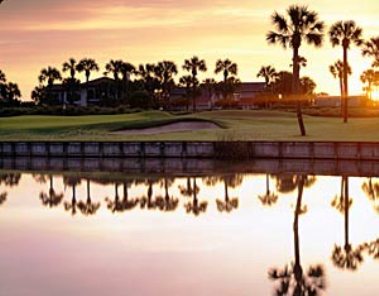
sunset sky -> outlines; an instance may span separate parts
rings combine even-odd
[[[6,0],[0,7],[0,68],[6,73],[8,80],[18,82],[26,100],[30,97],[30,91],[38,83],[37,79],[40,69],[49,65],[61,68],[61,64],[70,57],[78,59],[85,57],[95,58],[103,68],[105,63],[111,58],[125,60],[137,65],[141,63],[154,62],[164,59],[172,60],[181,66],[184,59],[196,55],[207,60],[209,70],[203,77],[212,76],[216,59],[228,57],[239,64],[239,77],[244,81],[257,81],[256,75],[261,65],[273,65],[278,70],[288,70],[291,62],[291,50],[284,51],[280,46],[268,46],[264,37],[270,28],[270,16],[275,9],[283,13],[288,6],[295,3],[306,4],[317,11],[328,26],[338,20],[354,19],[364,30],[365,38],[379,36],[379,0],[346,1],[340,0],[323,0],[298,2],[283,0],[241,0],[235,1],[223,0],[55,0]],[[302,73],[315,79],[318,85],[317,91],[324,91],[334,94],[338,94],[338,82],[332,78],[328,70],[328,66],[342,56],[342,48],[331,48],[328,38],[322,50],[304,46],[300,53],[308,59],[308,66]],[[362,92],[359,77],[362,71],[370,66],[372,60],[361,57],[360,50],[353,48],[350,53],[350,62],[354,73],[351,79],[351,93],[357,94]]]

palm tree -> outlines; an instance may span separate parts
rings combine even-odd
[[[95,60],[93,59],[88,58],[84,58],[79,62],[77,66],[77,70],[79,73],[84,72],[85,74],[87,84],[88,83],[90,78],[91,72],[95,71],[99,71],[99,67]]]
[[[262,66],[257,74],[257,77],[260,78],[264,78],[265,80],[266,88],[270,87],[278,78],[278,73],[277,73],[275,68],[270,65],[268,66]]]
[[[317,12],[309,10],[306,6],[293,5],[288,8],[287,12],[289,19],[282,15],[276,12],[271,17],[275,30],[268,33],[266,38],[269,44],[281,44],[284,48],[291,47],[293,50],[293,70],[292,93],[295,95],[299,95],[300,89],[300,77],[299,50],[304,40],[309,44],[320,48],[323,42],[324,24],[323,22],[319,21]],[[298,122],[302,137],[305,136],[306,132],[303,120],[301,106],[300,97],[297,98],[297,114]]]
[[[266,206],[270,206],[269,207],[273,205],[277,202],[278,198],[278,195],[273,192],[271,192],[269,184],[269,174],[266,174],[266,193],[263,195],[259,195],[258,197],[262,204],[262,205]]]
[[[54,83],[56,81],[61,81],[62,79],[62,77],[60,72],[58,69],[49,66],[49,67],[42,69],[40,74],[39,79],[38,77],[40,83],[44,83],[46,80],[48,85],[50,88]]]
[[[375,37],[377,38],[371,38],[370,40],[363,43],[362,52],[363,56],[368,56],[373,58],[374,60],[373,64],[371,65],[374,67],[379,67],[379,37]]]
[[[153,200],[154,192],[154,190],[153,185],[158,181],[153,179],[149,179],[144,182],[147,186],[147,194],[140,199],[140,206],[143,210],[145,208],[149,210],[154,210],[157,208],[157,204],[156,200]]]
[[[77,70],[78,65],[77,61],[73,58],[71,58],[66,62],[64,63],[62,67],[62,70],[65,74],[65,72],[69,72],[70,73],[70,77],[71,79],[75,79],[75,75]]]
[[[196,56],[195,56],[190,59],[186,59],[182,68],[186,71],[190,72],[192,76],[192,81],[193,81],[192,85],[193,91],[192,89],[193,111],[196,112],[196,95],[197,97],[196,89],[198,85],[198,80],[197,78],[198,72],[206,72],[207,68],[206,63],[204,59],[200,59]]]
[[[364,71],[360,77],[361,82],[365,84],[367,83],[367,87],[363,88],[366,90],[367,95],[370,100],[372,100],[372,87],[374,84],[376,80],[376,73],[373,69],[369,69],[365,71]]]
[[[363,260],[362,254],[363,248],[362,246],[358,246],[355,250],[351,245],[349,239],[349,210],[352,204],[352,199],[349,198],[349,190],[348,177],[342,177],[341,188],[341,193],[340,202],[334,203],[332,201],[332,206],[335,206],[339,211],[344,213],[345,226],[344,230],[345,234],[345,243],[343,247],[335,245],[332,255],[332,260],[335,265],[336,266],[342,269],[356,270]]]
[[[344,68],[343,63],[341,60],[337,60],[335,63],[329,66],[329,70],[331,74],[332,74],[334,78],[339,78],[341,97],[341,111],[343,108],[343,101],[344,85],[344,81],[343,76],[344,78]],[[347,69],[348,71],[348,75],[352,75],[352,71],[350,66],[349,64]]]
[[[355,21],[339,21],[333,25],[330,29],[329,34],[330,40],[333,47],[342,45],[343,51],[343,83],[344,113],[344,122],[347,123],[348,119],[348,56],[348,51],[353,44],[359,46],[363,43],[362,36],[362,29],[356,25]]]
[[[362,186],[362,189],[370,201],[371,202],[372,202],[374,210],[378,213],[379,213],[379,207],[377,204],[377,202],[379,198],[379,184],[377,183],[373,183],[372,181],[372,177],[370,177],[369,179],[368,177],[368,182],[364,182]]]
[[[224,83],[226,83],[230,75],[237,75],[238,71],[238,67],[237,64],[228,59],[222,60],[221,59],[216,62],[215,74],[223,73]]]
[[[54,189],[53,180],[53,175],[49,175],[49,180],[50,180],[49,184],[49,189],[48,193],[42,192],[40,194],[40,199],[43,205],[48,207],[51,208],[55,207],[61,204],[62,201],[65,194],[61,193],[58,194]]]
[[[106,71],[105,70],[104,75],[112,74],[115,81],[117,85],[117,98],[120,98],[120,77],[122,74],[122,61],[120,60],[111,60],[111,61],[107,63],[105,67]]]
[[[122,75],[123,83],[123,91],[125,96],[128,97],[129,90],[129,86],[130,76],[136,72],[136,70],[135,66],[130,63],[121,61],[119,61],[120,63],[120,71]]]
[[[162,61],[157,64],[154,69],[154,74],[160,86],[160,98],[164,103],[167,109],[168,105],[169,107],[170,99],[170,95],[171,89],[175,84],[174,80],[174,76],[177,75],[178,71],[177,67],[175,63],[170,61]]]
[[[305,184],[306,176],[298,176],[298,194],[294,216],[293,228],[294,238],[294,257],[295,259],[291,266],[286,266],[282,269],[274,268],[269,271],[269,278],[274,281],[278,281],[279,283],[278,287],[276,288],[275,295],[292,295],[296,296],[305,295],[317,295],[326,288],[325,279],[325,274],[323,266],[319,264],[309,267],[308,271],[305,274],[301,262],[300,249],[299,226],[299,216],[305,213],[302,204],[303,191]]]

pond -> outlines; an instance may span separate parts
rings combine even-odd
[[[203,173],[205,169],[173,169],[165,173],[136,169],[132,171],[85,169],[80,165],[59,171],[47,166],[43,169],[31,169],[30,164],[21,169],[14,163],[8,166],[4,159],[0,164],[0,263],[0,295],[325,295],[375,295],[379,287],[377,276],[379,269],[379,178],[372,175],[363,176],[361,168],[346,175],[323,169],[311,173],[305,169],[282,170],[291,164],[296,167],[305,162],[289,161],[287,165],[276,165],[272,160],[265,166],[246,163],[230,169],[227,163],[212,165],[223,169]]]

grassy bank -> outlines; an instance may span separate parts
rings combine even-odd
[[[145,140],[149,141],[162,140],[281,140],[306,140],[359,141],[379,141],[379,118],[352,118],[348,124],[343,124],[340,118],[305,116],[305,121],[309,136],[303,138],[299,136],[297,122],[294,113],[274,111],[224,111],[204,112],[193,115],[172,115],[168,113],[156,111],[150,111],[131,114],[113,115],[80,116],[72,117],[44,116],[25,116],[0,118],[0,140],[79,140],[83,141],[90,140],[105,140],[109,141],[126,140]],[[194,120],[207,120],[217,124],[223,128],[219,129],[171,133],[155,135],[112,135],[111,132],[116,130],[159,126],[163,124],[189,119]]]

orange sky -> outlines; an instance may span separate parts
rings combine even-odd
[[[272,64],[279,70],[289,70],[291,55],[290,51],[285,51],[279,46],[268,46],[265,40],[265,35],[270,28],[270,15],[275,9],[283,13],[287,6],[297,2],[284,0],[241,0],[237,1],[217,0],[79,0],[6,0],[0,7],[0,68],[6,73],[9,80],[15,81],[20,85],[24,98],[29,98],[31,89],[37,84],[37,79],[40,69],[48,65],[60,66],[69,57],[81,58],[85,56],[95,58],[103,66],[111,58],[120,58],[135,64],[171,59],[181,66],[183,60],[195,54],[207,60],[209,70],[206,76],[212,76],[216,59],[228,57],[239,64],[239,77],[244,81],[255,81],[260,65]],[[337,20],[353,19],[364,28],[365,38],[379,35],[379,22],[377,16],[379,9],[379,0],[344,1],[340,0],[299,1],[320,13],[320,18],[326,22],[328,26]],[[326,91],[330,93],[338,93],[338,84],[328,72],[328,66],[342,56],[342,50],[338,48],[332,49],[328,40],[322,49],[303,47],[300,54],[308,58],[308,66],[302,73],[314,78],[318,85],[318,91]],[[362,58],[358,49],[353,49],[350,53],[350,60],[354,73],[351,79],[351,92],[355,94],[360,93],[362,87],[359,81],[360,73],[371,65],[371,60]]]

